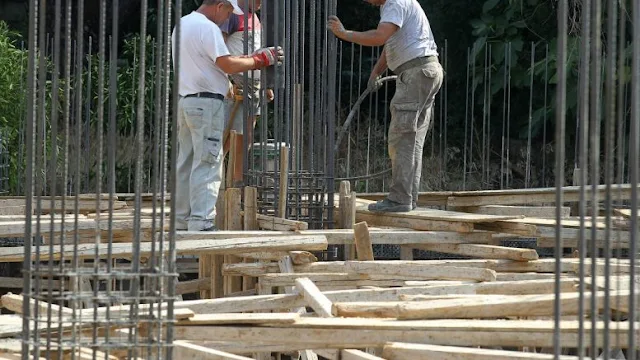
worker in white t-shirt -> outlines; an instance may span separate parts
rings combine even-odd
[[[421,176],[423,147],[432,119],[434,100],[441,87],[443,79],[443,70],[438,59],[437,46],[427,16],[417,0],[364,0],[370,4],[381,7],[381,19],[376,29],[360,32],[346,30],[336,15],[328,18],[328,28],[340,39],[366,46],[384,46],[381,56],[372,71],[369,81],[369,87],[378,88],[382,85],[377,78],[388,68],[397,75],[396,90],[390,105],[391,117],[388,148],[392,166],[392,178],[389,194],[385,199],[369,206],[370,211],[399,212],[406,212],[416,208]]]
[[[222,147],[225,118],[224,98],[228,91],[228,74],[237,73],[266,67],[282,63],[284,55],[281,48],[262,48],[247,56],[231,56],[227,48],[219,26],[225,22],[232,13],[243,14],[236,0],[203,0],[201,7],[180,19],[181,30],[179,46],[179,91],[180,99],[178,105],[178,158],[176,167],[177,175],[176,193],[171,195],[176,204],[176,230],[207,231],[215,230],[215,207],[222,178]],[[172,36],[174,63],[175,66],[176,42],[174,29]]]

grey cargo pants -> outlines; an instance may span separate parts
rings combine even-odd
[[[404,205],[409,205],[417,201],[422,169],[422,156],[425,139],[431,124],[435,97],[440,90],[443,80],[443,68],[437,60],[423,65],[408,69],[399,74],[396,80],[396,91],[390,105],[391,115],[388,149],[392,165],[392,178],[388,199]]]

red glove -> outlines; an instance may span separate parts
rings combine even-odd
[[[270,47],[264,48],[258,50],[252,54],[252,58],[254,59],[257,70],[258,69],[283,63],[284,57],[284,53],[281,47]]]

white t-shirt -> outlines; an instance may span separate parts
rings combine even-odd
[[[219,27],[202,14],[195,11],[181,18],[181,35],[180,44],[179,95],[184,96],[201,92],[210,92],[226,96],[229,88],[228,76],[216,64],[217,57],[230,55]],[[172,57],[175,65],[175,28],[172,37]]]
[[[427,56],[438,55],[436,43],[426,14],[417,0],[387,0],[381,8],[381,22],[393,23],[399,27],[398,31],[391,36],[387,41],[385,45],[385,49],[388,66],[391,70],[395,70],[399,66],[408,61],[418,57]]]

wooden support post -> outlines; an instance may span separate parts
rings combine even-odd
[[[242,230],[242,223],[240,214],[241,210],[241,189],[237,188],[228,188],[225,194],[225,211],[227,215],[225,218],[225,230]],[[224,294],[227,294],[242,291],[242,277],[224,277]],[[224,263],[229,264],[242,262],[241,258],[231,255],[224,255]],[[235,139],[233,130],[231,136],[232,141]]]
[[[357,250],[357,256],[358,260],[363,261],[374,261],[374,256],[370,237],[367,224],[366,222],[361,222],[353,226],[354,232],[355,246]]]
[[[211,281],[211,285],[209,290],[200,290],[200,299],[208,299],[213,297],[212,294],[213,288],[214,290],[215,283],[214,279],[212,275],[213,265],[213,256],[209,255],[200,255],[198,263],[199,266],[198,279],[204,279],[209,278]]]
[[[254,230],[258,230],[257,209],[257,189],[254,187],[245,187],[244,198],[244,214],[243,219],[245,231]],[[246,276],[242,280],[242,284],[243,290],[248,290],[255,289],[257,284],[257,278]],[[252,259],[245,258],[245,262],[252,262]]]
[[[347,229],[353,228],[355,221],[355,192],[351,192],[350,187],[350,181],[342,181],[340,185],[339,200],[339,214],[341,227]],[[355,245],[345,245],[344,248],[345,260],[354,260],[356,256],[356,249]]]
[[[288,192],[288,183],[289,161],[289,147],[285,146],[280,148],[280,172],[279,193],[279,197],[278,210],[280,218],[286,218],[286,212]]]

